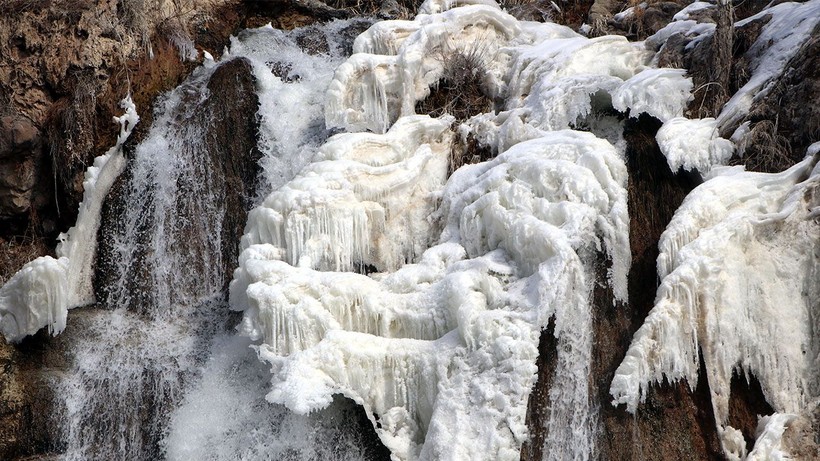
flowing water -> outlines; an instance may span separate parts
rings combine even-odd
[[[115,459],[239,459],[264,457],[270,459],[358,459],[368,456],[360,431],[349,422],[356,419],[352,405],[341,400],[323,414],[300,418],[264,401],[267,371],[256,358],[247,340],[234,337],[231,329],[237,318],[227,310],[225,256],[221,235],[226,213],[224,195],[227,184],[207,152],[209,115],[201,109],[211,95],[206,85],[218,65],[211,62],[196,70],[189,79],[156,104],[154,122],[146,138],[135,148],[120,187],[116,219],[105,222],[100,235],[110,249],[97,307],[73,312],[69,352],[73,365],[54,388],[58,400],[61,447],[66,460]],[[252,64],[260,106],[257,116],[260,123],[259,148],[264,155],[258,196],[287,180],[307,163],[318,145],[327,138],[321,105],[325,88],[339,62],[360,24],[337,22],[324,27],[286,33],[267,28],[243,32],[232,44],[228,58],[245,56]]]

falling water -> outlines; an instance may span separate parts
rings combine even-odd
[[[135,149],[112,204],[114,218],[104,222],[100,235],[108,250],[98,273],[98,307],[73,311],[68,342],[73,366],[55,386],[60,414],[61,450],[67,460],[108,459],[235,459],[236,453],[279,452],[279,459],[354,459],[366,456],[359,434],[350,428],[351,410],[341,403],[316,418],[297,417],[264,401],[264,375],[247,342],[233,336],[230,328],[235,321],[227,309],[225,292],[229,271],[237,262],[222,260],[236,250],[223,247],[228,183],[209,153],[209,126],[214,125],[213,112],[203,109],[211,95],[207,83],[221,63],[239,55],[250,61],[256,81],[262,177],[257,196],[291,178],[312,156],[313,151],[327,138],[321,107],[325,88],[360,24],[337,21],[324,28],[285,33],[268,27],[241,33],[219,65],[210,61],[195,71],[187,81],[163,97],[155,110],[154,122],[144,140]],[[209,435],[230,451],[191,454],[197,449],[212,446],[205,443],[189,446],[196,437],[176,438],[184,430]],[[217,414],[190,406],[196,401],[225,412]],[[224,397],[218,403],[209,392],[221,390]]]

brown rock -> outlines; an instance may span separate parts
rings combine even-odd
[[[42,144],[40,132],[32,122],[25,117],[8,115],[0,118],[0,217],[12,217],[26,212],[32,208],[33,190],[37,182],[42,152]]]

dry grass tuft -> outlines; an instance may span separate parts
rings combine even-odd
[[[44,255],[50,254],[50,250],[39,231],[40,224],[37,218],[36,212],[32,211],[29,221],[29,225],[23,235],[10,237],[0,237],[0,286],[4,284],[10,278],[28,262]]]
[[[790,145],[787,139],[778,133],[775,124],[769,120],[763,120],[754,125],[747,138],[747,147],[742,157],[733,156],[729,163],[733,165],[745,165],[746,170],[771,173],[781,172],[795,164],[796,160],[792,158]]]
[[[557,11],[550,0],[500,0],[499,5],[512,16],[519,20],[544,22],[548,22],[552,20]]]
[[[51,148],[52,165],[58,190],[71,191],[76,188],[75,180],[78,172],[84,170],[87,158],[93,153],[95,134],[95,117],[99,82],[94,77],[92,72],[72,74],[73,83],[70,96],[60,100],[52,107],[47,124],[46,134]]]
[[[475,115],[493,110],[493,100],[488,96],[484,79],[488,71],[485,65],[489,58],[484,40],[478,40],[475,45],[464,50],[450,49],[441,51],[439,57],[444,69],[443,74],[436,86],[432,88],[429,96],[416,104],[416,113],[425,114],[436,117],[446,114],[453,115],[458,123]]]

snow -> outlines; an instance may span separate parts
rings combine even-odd
[[[690,14],[701,11],[705,9],[711,9],[715,8],[715,4],[707,2],[699,1],[695,1],[685,7],[673,16],[673,21],[684,21],[690,19]]]
[[[654,308],[634,336],[626,357],[617,370],[610,389],[616,404],[626,404],[629,411],[634,412],[645,397],[647,387],[666,378],[673,381],[686,378],[692,388],[697,381],[699,355],[703,357],[714,411],[727,457],[744,458],[745,445],[736,440],[738,432],[727,425],[731,375],[736,370],[754,374],[759,380],[766,399],[777,412],[798,414],[813,396],[810,391],[818,385],[811,358],[804,353],[811,348],[810,299],[815,279],[817,222],[808,217],[809,210],[816,205],[820,171],[815,144],[806,160],[779,174],[754,173],[728,169],[696,188],[685,200],[661,237],[658,270],[661,281]]]
[[[76,224],[65,233],[60,234],[56,251],[57,259],[47,256],[38,258],[26,264],[0,288],[0,331],[8,342],[17,342],[45,327],[53,336],[60,333],[65,329],[68,309],[95,302],[92,284],[93,271],[96,251],[97,230],[100,224],[100,216],[104,199],[116,179],[124,169],[125,161],[121,147],[140,119],[129,94],[120,104],[126,112],[113,120],[121,127],[116,144],[103,155],[95,158],[92,166],[87,169],[83,183],[84,192]]]
[[[648,49],[657,51],[663,46],[670,37],[676,34],[681,34],[692,39],[687,45],[687,49],[694,45],[700,40],[714,33],[715,27],[715,23],[699,23],[694,20],[688,19],[686,20],[676,20],[668,24],[646,39],[644,43]]]
[[[719,137],[716,120],[712,118],[698,119],[689,119],[677,117],[667,121],[658,131],[656,138],[661,151],[666,158],[671,171],[675,172],[682,168],[688,171],[697,170],[702,173],[708,173],[713,166],[725,164],[731,157],[734,151],[734,144],[730,141]]]

